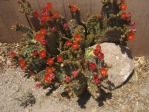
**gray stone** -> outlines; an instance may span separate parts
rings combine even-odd
[[[103,52],[105,57],[104,56],[105,63],[108,63],[106,64],[111,65],[111,67],[108,71],[108,78],[115,86],[116,87],[120,86],[121,85],[126,81],[133,71],[134,70],[134,66],[132,58],[130,49],[127,47],[121,45],[117,45],[113,43],[103,43],[101,44],[102,52]]]

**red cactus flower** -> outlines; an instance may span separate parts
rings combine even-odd
[[[55,74],[54,73],[50,73],[52,74],[49,74],[51,79],[54,79],[55,78]]]
[[[45,39],[41,39],[40,42],[42,45],[46,45],[47,41]]]
[[[64,25],[64,28],[68,28],[68,24],[66,22]]]
[[[46,22],[50,21],[51,20],[50,16],[46,16],[45,18]]]
[[[33,16],[38,18],[39,17],[39,13],[37,11],[33,11]]]
[[[97,45],[93,52],[95,56],[98,56],[101,50],[101,46],[99,45]]]
[[[135,38],[135,36],[133,32],[130,32],[128,35],[128,40],[133,41]]]
[[[130,23],[130,26],[134,26],[135,24],[134,20],[133,22],[132,20]]]
[[[46,8],[47,11],[51,11],[53,6],[52,3],[47,3],[45,8]]]
[[[102,46],[98,45],[96,46],[96,50],[101,51],[101,47]]]
[[[100,79],[96,74],[94,77],[94,82],[95,84],[99,84],[100,83]]]
[[[51,79],[49,74],[47,74],[44,76],[44,80],[48,83],[51,83]]]
[[[56,32],[57,30],[56,26],[55,28],[54,26],[52,29],[52,32]]]
[[[95,56],[98,56],[99,52],[97,49],[93,49],[95,50],[93,52]]]
[[[47,67],[46,69],[46,73],[50,74],[54,71],[53,67]]]
[[[76,5],[71,5],[71,10],[72,12],[76,12],[78,9]]]
[[[10,55],[13,59],[16,55],[16,53],[15,52],[11,52]]]
[[[63,58],[60,54],[58,57],[57,55],[57,62],[61,62],[59,63],[63,62]]]
[[[41,58],[45,58],[46,56],[46,51],[45,50],[41,50],[39,53],[39,57]]]
[[[81,36],[82,35],[78,34],[74,36],[74,41],[79,42],[81,41]]]
[[[67,83],[70,82],[71,78],[68,76],[66,76],[65,80]]]
[[[41,34],[36,34],[35,37],[36,40],[39,41],[42,39],[43,39],[43,35]]]
[[[45,24],[46,22],[45,16],[43,15],[42,14],[39,18],[39,19],[41,23],[41,24]]]
[[[126,12],[126,17],[127,19],[131,18],[131,13],[129,11],[127,14]]]
[[[40,34],[44,35],[42,36],[46,35],[46,30],[43,28],[41,28],[39,32],[40,32]]]
[[[51,19],[48,13],[46,12],[45,12],[39,17],[41,24],[45,24],[46,22],[51,20]]]
[[[38,82],[35,86],[36,88],[40,88],[41,84],[39,83]]]
[[[20,66],[23,71],[25,69],[26,61],[24,59],[20,59]]]
[[[44,18],[46,22],[50,20],[50,17],[48,12],[46,12],[42,14],[43,18],[43,20]]]
[[[48,58],[46,62],[47,62],[48,65],[52,65],[54,63],[54,59],[52,58]]]
[[[90,64],[89,62],[89,69],[91,70],[95,70],[97,68],[96,63],[91,62]]]
[[[125,20],[126,18],[126,14],[127,13],[123,12],[120,17],[120,18]]]
[[[77,48],[78,50],[79,46],[77,42],[74,42],[71,47],[72,47],[72,49],[76,50]]]
[[[120,9],[123,11],[126,10],[127,6],[127,4],[123,3],[120,5]]]
[[[37,50],[33,50],[32,53],[33,56],[37,56],[38,52],[37,54]]]
[[[66,41],[65,44],[66,46],[70,46],[71,44],[71,42],[70,41]]]
[[[60,17],[59,13],[58,12],[54,12],[53,15],[54,18],[57,19]]]
[[[25,63],[26,63],[24,59],[20,59],[20,65],[25,65]]]
[[[78,76],[79,72],[78,74],[78,71],[73,71],[72,74],[74,78]]]
[[[106,77],[108,74],[108,70],[105,68],[100,68],[99,71],[102,77]]]
[[[136,28],[131,29],[132,32],[135,33],[137,31]]]
[[[98,55],[98,59],[102,60],[104,58],[104,54],[100,52]]]
[[[45,13],[46,12],[46,8],[44,7],[43,7],[40,9],[41,13]]]

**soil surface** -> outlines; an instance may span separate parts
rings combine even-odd
[[[7,47],[8,45],[2,48],[2,45],[0,45],[0,50],[1,54],[2,54],[3,50],[6,52],[2,55],[0,55],[0,102],[1,100],[0,107],[0,112],[149,112],[149,69],[149,58],[144,56],[140,57],[135,57],[134,60],[135,68],[134,72],[127,82],[122,86],[112,91],[111,93],[107,91],[108,92],[102,91],[101,97],[97,100],[97,101],[93,99],[91,95],[87,92],[79,97],[80,98],[76,98],[68,99],[63,97],[58,93],[60,92],[62,88],[59,89],[49,95],[49,96],[45,95],[49,90],[47,89],[45,90],[37,86],[38,82],[34,82],[32,78],[28,79],[24,76],[23,78],[24,74],[19,68],[13,68],[13,66],[9,57],[8,58],[8,54],[10,50],[10,44],[8,48]],[[24,106],[30,93],[32,94],[32,102],[28,103],[33,105],[27,105],[27,103],[26,103],[26,107]]]

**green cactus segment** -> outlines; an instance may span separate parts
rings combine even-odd
[[[101,19],[96,15],[91,16],[89,19],[88,19],[86,24],[88,32],[91,34],[97,35],[97,36],[101,35],[101,32],[103,28],[103,24]]]
[[[18,0],[19,6],[20,4],[20,9],[18,10],[22,13],[25,13],[29,15],[31,15],[31,14],[33,10],[30,4],[30,3],[25,0]]]
[[[118,28],[116,27],[114,28],[107,28],[104,33],[104,37],[108,39],[109,41],[114,43],[115,42],[116,43],[121,41],[122,35],[125,33],[120,29],[122,28]]]
[[[79,75],[76,79],[71,81],[70,83],[66,84],[65,89],[65,90],[69,92],[67,93],[71,95],[69,96],[73,96],[73,97],[81,95],[86,89],[87,85],[86,79],[83,74],[79,74]]]
[[[30,57],[33,51],[37,49],[37,46],[36,45],[32,45],[30,46],[24,47],[21,52],[22,56],[25,58]]]

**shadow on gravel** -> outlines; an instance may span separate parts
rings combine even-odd
[[[107,93],[103,90],[101,88],[101,92],[100,90],[101,94],[100,97],[95,100],[99,103],[98,104],[100,107],[104,105],[104,101],[111,99],[112,99],[112,93],[108,92]]]
[[[91,94],[87,91],[84,92],[84,93],[79,96],[77,101],[79,106],[80,106],[80,107],[85,109],[87,107],[85,106],[88,101],[91,97]]]
[[[91,95],[87,90],[86,92],[80,95],[77,101],[79,106],[84,109],[87,107],[85,106],[87,102],[88,102],[91,97]],[[107,93],[103,90],[101,90],[101,94],[99,98],[95,99],[98,103],[99,106],[103,106],[105,104],[103,102],[112,98],[112,93]]]

